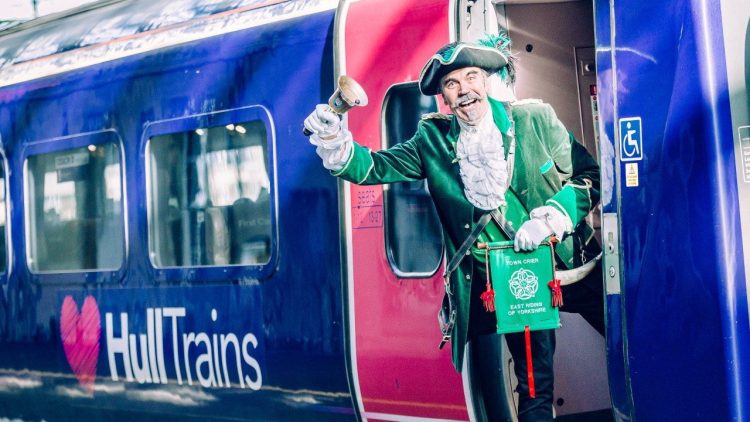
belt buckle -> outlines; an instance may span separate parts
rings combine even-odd
[[[449,335],[443,335],[443,337],[439,345],[439,349],[442,350],[445,344],[450,340],[451,336]]]

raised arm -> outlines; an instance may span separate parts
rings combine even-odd
[[[333,175],[357,184],[377,184],[419,180],[424,178],[422,161],[418,146],[421,137],[418,133],[410,139],[385,150],[374,152],[360,145],[354,141],[351,134],[346,128],[342,127],[340,118],[324,105],[318,105],[315,110],[305,121],[305,127],[311,132],[310,143],[316,146],[316,152],[322,158],[324,167],[330,170]]]

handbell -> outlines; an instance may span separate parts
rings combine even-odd
[[[366,93],[359,83],[351,77],[342,74],[338,79],[336,89],[329,99],[328,104],[332,111],[340,116],[343,115],[355,106],[366,106],[368,103],[368,98]],[[302,131],[305,136],[309,136],[313,133],[306,128]]]
[[[342,74],[338,79],[337,88],[329,99],[328,104],[336,114],[342,115],[349,111],[352,108],[356,106],[366,106],[368,103],[368,98],[363,88],[352,78]]]

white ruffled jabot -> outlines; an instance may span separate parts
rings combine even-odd
[[[505,203],[505,194],[508,182],[508,167],[504,155],[503,141],[501,132],[494,123],[491,108],[476,126],[469,125],[458,119],[461,129],[456,147],[456,154],[458,161],[465,194],[470,203],[483,210],[493,210]]]

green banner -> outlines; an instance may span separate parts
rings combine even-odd
[[[486,251],[489,257],[490,273],[494,295],[497,320],[497,333],[523,332],[527,325],[532,330],[555,329],[560,327],[559,311],[557,307],[552,306],[553,296],[549,284],[554,278],[554,266],[553,247],[548,243],[543,243],[536,250],[529,252],[514,252],[512,241],[486,243]]]

